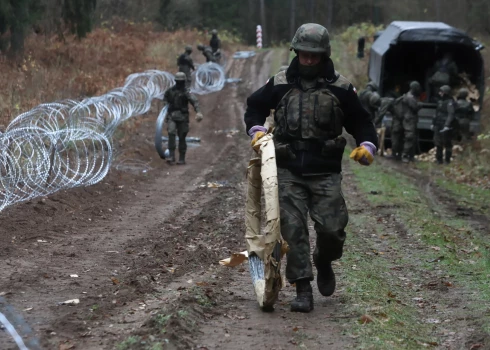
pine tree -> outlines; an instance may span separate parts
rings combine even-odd
[[[63,19],[70,29],[72,33],[78,35],[78,38],[84,38],[91,31],[92,27],[92,15],[95,10],[96,6],[96,0],[64,0],[63,2],[62,13]]]

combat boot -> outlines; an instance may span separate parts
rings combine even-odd
[[[403,154],[402,157],[402,162],[405,163],[409,163],[410,161],[410,159],[408,155],[407,154]]]
[[[180,152],[179,150],[179,159],[177,163],[177,165],[184,165],[186,164],[185,160],[185,156],[186,152]]]
[[[320,268],[320,265],[315,263],[317,268],[317,285],[320,293],[324,296],[330,296],[334,293],[336,286],[336,281],[334,272],[330,261],[328,264],[324,264]]]
[[[309,280],[304,279],[296,281],[296,292],[297,296],[295,298],[291,303],[291,312],[299,312],[308,313],[314,309],[312,288]]]
[[[450,164],[451,162],[452,153],[452,149],[448,148],[446,148],[445,153],[445,162],[446,164]]]
[[[174,165],[175,163],[175,150],[169,150],[169,155],[167,159],[168,160],[166,160],[169,165]]]

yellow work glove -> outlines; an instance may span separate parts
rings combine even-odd
[[[259,147],[255,145],[257,141],[265,135],[265,132],[259,131],[257,131],[254,135],[254,136],[251,142],[251,145],[254,150],[258,151]]]
[[[198,112],[200,113],[197,113],[195,118],[197,122],[201,122],[203,120],[203,116],[202,113]]]
[[[366,165],[367,166],[371,164],[373,162],[374,158],[370,151],[365,147],[361,146],[356,148],[351,152],[350,157],[353,160],[358,162],[362,165]]]

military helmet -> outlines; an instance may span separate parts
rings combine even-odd
[[[468,89],[466,88],[461,88],[458,92],[458,98],[462,99],[466,99],[468,97],[469,93]]]
[[[369,104],[374,107],[378,107],[379,106],[381,102],[381,98],[379,94],[377,92],[373,92],[369,100]]]
[[[318,24],[312,23],[308,23],[300,26],[297,30],[293,38],[291,43],[290,50],[309,52],[316,53],[324,53],[328,56],[330,56],[330,43],[328,30],[324,27]]]
[[[410,90],[415,91],[420,91],[421,87],[419,82],[415,81],[412,81],[410,84]]]
[[[185,46],[185,51],[189,53],[193,52],[192,51],[192,46],[188,45]]]
[[[186,76],[185,73],[181,72],[177,72],[175,75],[174,80],[177,81],[184,81],[186,80]]]
[[[448,95],[450,94],[451,90],[450,86],[446,85],[444,85],[440,87],[440,92],[441,92]]]
[[[218,33],[219,32],[215,29],[214,28],[211,32],[212,35],[217,35]]]
[[[366,88],[371,88],[371,90],[376,91],[378,90],[378,87],[376,83],[372,81],[370,81],[366,84]]]

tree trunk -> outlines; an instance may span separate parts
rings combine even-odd
[[[314,16],[315,17],[314,11],[315,5],[315,0],[309,0],[309,22],[315,22]]]
[[[28,0],[16,0],[13,4],[13,20],[10,29],[11,33],[10,44],[10,57],[14,59],[19,57],[23,55],[24,48],[25,30],[28,23]]]
[[[330,31],[332,30],[333,14],[333,0],[327,0],[327,14],[326,25],[328,30]]]
[[[261,18],[262,34],[262,38],[263,46],[266,46],[269,42],[268,34],[266,28],[267,28],[266,23],[265,0],[260,0],[260,14]]]
[[[442,20],[441,15],[442,17],[441,8],[441,0],[435,0],[436,14],[436,19],[437,21],[441,21]]]
[[[289,37],[292,38],[293,38],[294,35],[296,30],[296,6],[296,0],[290,0],[290,33]]]

